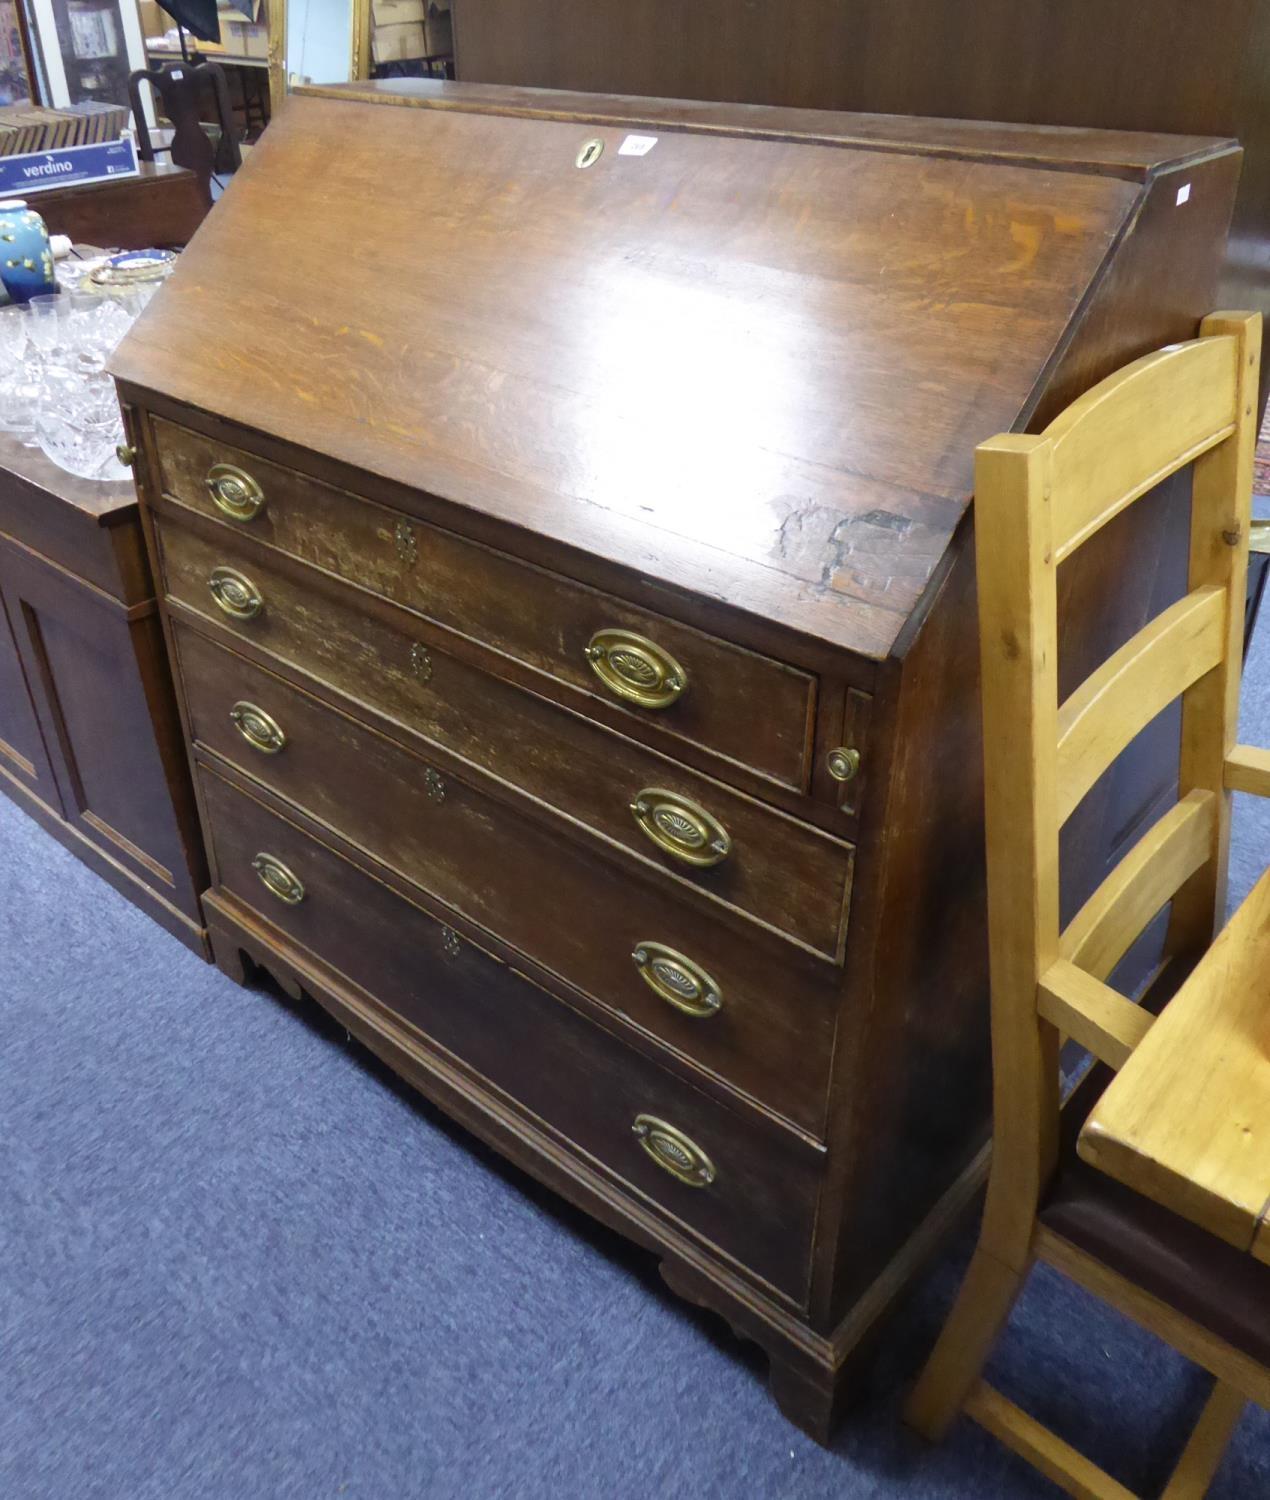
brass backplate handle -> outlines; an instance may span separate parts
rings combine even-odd
[[[222,566],[213,569],[208,579],[208,586],[214,601],[220,610],[231,618],[243,621],[251,620],[261,613],[264,601],[256,585],[245,575],[232,568]]]
[[[686,1135],[671,1124],[654,1116],[642,1113],[634,1119],[632,1130],[642,1147],[657,1165],[684,1184],[698,1188],[708,1187],[716,1178],[716,1169],[706,1152]]]
[[[709,974],[692,960],[666,945],[652,941],[640,941],[632,951],[632,959],[642,979],[659,998],[686,1015],[696,1018],[708,1018],[717,1014],[722,1005],[722,990]]]
[[[229,464],[217,464],[210,468],[206,477],[206,484],[212,501],[221,512],[231,519],[240,522],[252,521],[266,505],[264,492],[258,482],[246,471]]]
[[[246,700],[240,700],[233,705],[230,711],[230,717],[236,729],[253,748],[267,754],[276,754],[284,748],[288,739],[276,721],[264,710]]]
[[[273,855],[262,851],[253,858],[252,865],[261,881],[272,894],[288,905],[297,905],[305,899],[305,889],[302,883],[287,866]]]
[[[638,826],[660,850],[681,862],[697,868],[708,868],[721,862],[731,852],[731,839],[723,825],[694,800],[660,788],[651,787],[641,790],[629,806]]]
[[[622,629],[603,629],[593,634],[585,650],[585,657],[602,684],[616,696],[646,709],[663,709],[674,703],[686,691],[688,683],[687,673],[671,654],[646,637]]]

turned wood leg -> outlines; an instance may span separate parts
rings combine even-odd
[[[904,1418],[907,1424],[933,1441],[941,1439],[964,1404],[1026,1280],[1030,1265],[1022,1271],[1011,1270],[979,1247],[975,1253],[955,1303],[935,1347],[904,1409]]]

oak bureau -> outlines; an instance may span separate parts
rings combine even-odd
[[[216,962],[240,980],[259,968],[318,1001],[426,1095],[535,1176],[657,1253],[670,1286],[721,1314],[770,1353],[774,1395],[791,1418],[824,1439],[856,1353],[979,1184],[988,1119],[988,1056],[970,482],[975,442],[1046,416],[1127,357],[1192,332],[1211,299],[1240,162],[1232,142],[564,95],[416,82],[301,91],[292,97],[115,358],[213,868],[205,908]],[[1173,485],[1106,532],[1064,586],[1064,670],[1081,675],[1184,582],[1186,494]],[[1170,781],[1172,736],[1163,724],[1073,821],[1075,882],[1091,883]],[[1085,602],[1107,569],[1121,577],[1110,611]]]

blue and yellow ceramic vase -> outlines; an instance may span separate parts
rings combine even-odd
[[[0,279],[11,301],[23,304],[38,295],[55,292],[57,288],[52,251],[46,226],[39,214],[27,208],[23,200],[0,200]]]

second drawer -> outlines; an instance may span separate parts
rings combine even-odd
[[[823,1132],[840,971],[727,912],[701,910],[671,881],[630,875],[445,769],[431,765],[310,695],[187,629],[177,627],[179,657],[193,739],[441,901],[734,1088],[816,1135]]]

